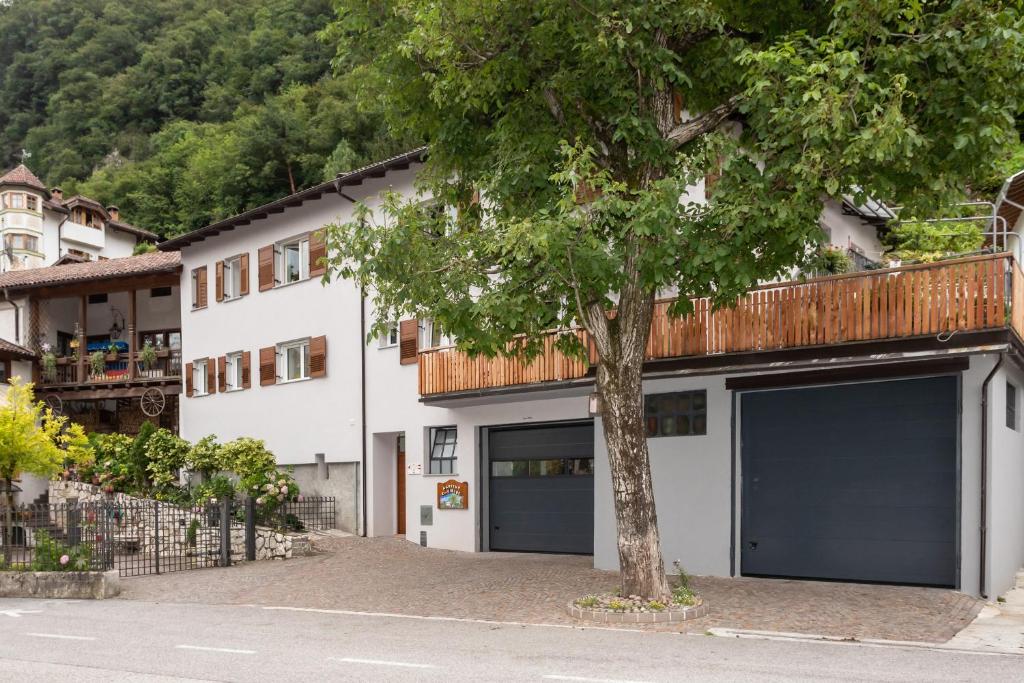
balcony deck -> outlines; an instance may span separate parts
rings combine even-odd
[[[180,351],[160,351],[155,362],[149,369],[143,367],[140,356],[137,351],[134,372],[129,366],[129,353],[108,354],[103,373],[96,373],[91,369],[87,357],[84,376],[79,378],[79,368],[76,359],[71,357],[58,357],[55,370],[49,377],[40,364],[37,384],[39,392],[55,393],[65,397],[80,396],[85,399],[87,394],[129,396],[138,394],[151,386],[181,385],[182,368]]]
[[[1024,338],[1024,275],[1010,254],[999,253],[886,269],[759,286],[727,308],[713,309],[708,299],[694,299],[694,313],[683,317],[671,317],[666,314],[672,301],[657,302],[646,354],[648,361],[831,346],[860,342],[922,338],[944,333],[1011,329]],[[528,364],[512,356],[473,357],[453,347],[423,349],[419,354],[419,391],[425,397],[469,391],[533,385],[585,378],[597,357],[584,330],[552,332],[542,353]],[[577,334],[590,350],[590,363],[566,356],[554,348],[556,334]]]

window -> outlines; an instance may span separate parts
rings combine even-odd
[[[455,448],[457,440],[457,428],[453,426],[448,427],[436,427],[430,428],[430,442],[429,465],[428,470],[430,474],[455,474]]]
[[[16,209],[21,209],[25,208],[25,195],[20,193],[11,193],[9,196],[9,208]]]
[[[279,365],[278,374],[282,382],[296,381],[309,378],[309,340],[305,339],[278,345],[278,357]]]
[[[225,379],[227,391],[231,391],[238,390],[243,388],[243,372],[242,351],[226,354],[226,377]]]
[[[92,259],[92,255],[90,253],[77,249],[69,248],[67,250],[67,254],[77,257],[85,261],[89,261]]]
[[[169,286],[164,287],[157,287],[151,288],[150,293],[150,298],[154,298],[167,297],[171,296],[172,292],[172,288]]]
[[[236,256],[223,261],[223,294],[225,300],[237,298],[241,296],[242,282],[241,256]]]
[[[192,304],[193,309],[205,308],[207,304],[207,268],[203,266],[193,270],[191,276]]]
[[[139,346],[140,348],[148,342],[158,350],[168,349],[173,350],[180,350],[181,346],[181,333],[177,330],[157,330],[155,331],[147,331],[139,333]]]
[[[399,331],[397,325],[391,325],[386,332],[382,333],[379,338],[379,348],[390,348],[398,345],[399,341]]]
[[[309,248],[308,236],[294,241],[281,244],[279,248],[279,267],[276,272],[280,273],[281,284],[288,284],[309,278],[308,258]]]
[[[24,250],[38,252],[38,237],[33,235],[21,234],[6,234],[4,238],[5,247],[10,250]]]
[[[88,294],[88,304],[103,304],[108,302],[108,296],[106,293]]]
[[[208,373],[207,364],[209,359],[201,359],[193,362],[193,396],[200,396],[208,394],[209,388],[207,385]]]
[[[515,477],[539,477],[560,476],[593,475],[593,458],[564,458],[560,459],[499,461],[491,461],[491,476],[500,478]]]
[[[1017,388],[1007,380],[1006,387],[1006,426],[1011,429],[1018,430],[1018,424],[1016,406],[1016,402]]]
[[[420,341],[419,348],[428,348],[450,346],[454,344],[454,338],[443,331],[440,327],[431,320],[422,320],[420,330]]]
[[[705,390],[645,395],[645,412],[646,432],[648,437],[702,435],[706,434],[707,407]]]
[[[38,211],[38,198],[34,195],[30,195],[25,195],[26,203],[26,209],[33,211]]]

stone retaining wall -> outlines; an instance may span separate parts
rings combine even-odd
[[[104,572],[42,572],[20,571],[0,571],[0,597],[38,598],[53,599],[102,599],[114,597],[120,593],[118,571]]]

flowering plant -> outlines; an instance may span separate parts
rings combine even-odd
[[[252,475],[243,481],[243,490],[254,498],[262,517],[267,518],[287,502],[293,501],[298,498],[299,488],[291,474],[291,470],[283,471],[272,469]]]

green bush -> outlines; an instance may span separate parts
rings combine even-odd
[[[149,437],[144,451],[148,462],[146,468],[152,481],[153,487],[158,499],[166,500],[179,494],[179,475],[181,468],[185,466],[190,448],[188,442],[166,429],[160,428]]]
[[[218,501],[235,498],[235,484],[227,476],[221,475],[215,475],[202,483],[193,490],[192,501],[195,504],[205,504],[214,499]]]
[[[35,530],[35,546],[30,569],[34,571],[88,571],[91,567],[92,546],[85,544],[74,546],[68,546],[52,538],[45,530]]]
[[[201,473],[207,478],[220,471],[232,469],[229,463],[225,462],[225,448],[218,444],[214,435],[208,435],[195,443],[190,449],[186,458],[186,464],[189,469]]]

